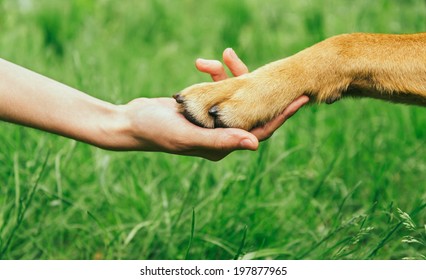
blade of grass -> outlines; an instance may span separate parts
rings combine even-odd
[[[220,248],[227,252],[230,256],[235,256],[236,252],[235,249],[231,248],[234,247],[226,241],[221,239],[206,235],[201,235],[203,236],[198,236],[198,240],[199,239],[207,243],[211,244]]]
[[[333,159],[330,164],[329,163],[327,169],[323,172],[317,185],[313,193],[312,197],[315,198],[318,196],[326,180],[333,170],[335,165],[341,154],[341,149],[337,150]]]
[[[8,238],[6,242],[5,241],[5,246],[1,249],[0,254],[0,259],[3,259],[3,257],[7,251],[16,233],[19,228],[32,201],[35,193],[39,184],[41,178],[44,173],[45,168],[46,168],[50,153],[50,151],[48,151],[41,168],[41,170],[38,175],[33,186],[30,191],[25,202],[24,203],[24,207],[20,206],[21,211],[20,212],[17,218],[17,221]]]
[[[193,208],[192,214],[192,218],[191,231],[190,238],[186,252],[185,256],[185,260],[189,259],[188,258],[194,236],[195,224],[195,209]]]
[[[292,253],[285,249],[277,248],[272,248],[270,249],[264,249],[256,251],[246,253],[242,258],[244,260],[252,260],[262,258],[268,258],[280,256],[280,257],[284,256],[288,257],[292,255]]]
[[[243,236],[238,250],[235,256],[234,255],[234,260],[238,260],[240,256],[242,253],[243,247],[244,249],[245,242],[248,226],[246,225],[243,231]]]
[[[389,240],[392,235],[396,232],[396,230],[400,228],[404,221],[401,221],[393,227],[391,231],[388,232],[385,236],[377,245],[366,258],[368,259],[372,259],[377,254],[380,249],[384,247]],[[413,217],[418,213],[425,208],[426,208],[426,203],[425,203],[414,209],[410,214],[411,217]]]
[[[187,205],[193,191],[198,185],[202,168],[204,166],[205,162],[206,161],[201,161],[199,165],[196,167],[194,172],[192,173],[196,175],[191,182],[182,204],[182,205],[176,218],[171,227],[172,232],[172,236],[175,231],[172,230],[178,225],[178,224]]]
[[[15,188],[15,211],[16,215],[15,216],[15,220],[18,221],[19,215],[21,211],[21,206],[22,206],[20,202],[21,197],[20,190],[20,179],[19,162],[19,158],[18,153],[15,153],[13,158],[14,168]]]
[[[315,250],[319,248],[321,244],[322,244],[328,240],[347,227],[355,223],[364,217],[365,216],[361,215],[352,218],[346,223],[333,230],[330,231],[327,235],[317,242],[312,246],[301,254],[296,257],[296,259],[302,259],[304,258]]]

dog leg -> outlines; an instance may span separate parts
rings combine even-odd
[[[325,102],[330,104],[344,97],[371,97],[396,102],[426,106],[426,34],[400,35],[366,34],[357,33],[332,37],[292,56],[266,65],[249,74],[215,83],[207,83],[195,85],[184,90],[175,96],[183,113],[194,123],[207,127],[237,127],[248,130],[263,124],[276,116],[300,95],[310,95],[312,102]]]

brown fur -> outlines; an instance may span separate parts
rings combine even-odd
[[[356,33],[336,36],[330,38],[287,58],[266,65],[248,74],[218,82],[193,85],[175,96],[180,105],[182,112],[193,122],[205,127],[236,127],[249,130],[272,119],[298,97],[304,94],[310,96],[312,101],[332,103],[344,97],[367,97],[408,104],[426,106],[426,33],[405,35],[367,34]],[[208,112],[214,105],[216,113]]]

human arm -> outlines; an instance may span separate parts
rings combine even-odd
[[[0,59],[0,119],[11,122],[28,126],[88,143],[105,149],[116,150],[160,151],[176,154],[198,156],[213,160],[219,160],[235,150],[243,149],[256,150],[258,146],[258,138],[262,140],[270,136],[281,121],[274,120],[275,124],[266,129],[255,130],[251,133],[237,129],[206,129],[198,127],[187,121],[177,110],[175,102],[172,98],[155,98],[151,99],[143,98],[136,99],[125,105],[114,105],[108,102],[100,100],[75,89],[11,63]],[[288,109],[282,117],[283,120],[305,103],[301,102]],[[230,69],[241,67],[242,61],[230,58],[231,64]]]

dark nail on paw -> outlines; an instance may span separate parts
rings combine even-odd
[[[184,98],[179,94],[175,94],[174,96],[173,94],[173,97],[176,101],[178,103],[182,103],[184,102]]]
[[[331,104],[339,100],[341,98],[339,97],[330,97],[326,99],[325,102],[325,103],[330,104]]]
[[[209,114],[210,115],[214,117],[217,117],[219,112],[219,110],[218,106],[212,106],[214,107],[210,108],[208,112]]]

